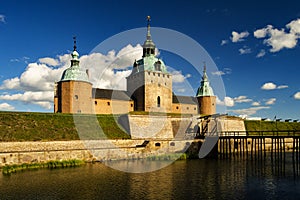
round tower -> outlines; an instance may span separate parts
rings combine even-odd
[[[54,106],[55,112],[66,113],[92,113],[92,85],[89,81],[87,71],[82,70],[78,63],[80,63],[76,45],[76,39],[74,36],[74,48],[72,53],[71,66],[63,72],[61,79],[56,85],[55,97],[54,101],[56,105]]]
[[[210,85],[209,82],[206,72],[206,66],[204,65],[203,75],[202,77],[201,84],[197,91],[196,97],[198,101],[199,109],[199,114],[202,115],[211,115],[216,113],[216,96],[214,96],[213,90]]]

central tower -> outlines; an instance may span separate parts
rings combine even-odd
[[[146,40],[143,45],[143,54],[141,59],[134,62],[132,72],[127,78],[127,90],[129,94],[134,101],[134,110],[138,111],[155,112],[172,112],[172,75],[168,72],[164,63],[161,59],[157,58],[155,54],[155,45],[151,38],[150,27],[150,15],[147,18],[147,31]]]

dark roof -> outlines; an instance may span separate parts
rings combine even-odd
[[[109,99],[122,100],[127,101],[131,100],[130,96],[128,95],[126,91],[117,90],[105,89],[93,88],[92,92],[93,98],[98,99],[102,98],[103,99]]]
[[[187,104],[193,104],[197,105],[198,103],[198,102],[196,97],[188,96],[180,96],[173,94],[172,98],[172,102],[174,103]]]

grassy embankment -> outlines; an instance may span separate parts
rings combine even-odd
[[[117,125],[113,115],[76,115],[75,119],[71,114],[38,113],[16,112],[0,112],[0,141],[52,141],[71,140],[86,139],[102,139],[106,138],[113,139],[126,139],[130,137],[124,130]],[[102,132],[99,127],[103,130]]]
[[[267,135],[283,135],[281,136],[287,135],[291,135],[295,134],[296,135],[300,135],[300,123],[296,122],[284,122],[264,121],[259,121],[245,120],[245,127],[249,135],[262,135],[260,134]]]
[[[2,169],[2,173],[5,175],[11,175],[9,174],[15,173],[19,171],[31,170],[43,168],[53,169],[60,168],[65,168],[81,166],[81,165],[85,164],[85,162],[81,160],[71,159],[73,160],[55,161],[51,161],[44,163],[26,163],[19,165],[8,165],[3,167]]]

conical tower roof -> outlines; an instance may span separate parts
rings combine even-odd
[[[197,91],[196,97],[207,96],[214,96],[214,93],[212,88],[209,83],[208,77],[206,71],[206,65],[204,65],[203,75],[202,77],[201,84]]]
[[[67,80],[82,81],[89,82],[89,79],[87,73],[83,70],[81,68],[79,64],[80,63],[79,59],[79,55],[77,51],[76,41],[76,37],[74,37],[74,47],[73,51],[71,55],[72,57],[71,62],[71,66],[63,72],[61,79],[61,81],[69,81]]]

